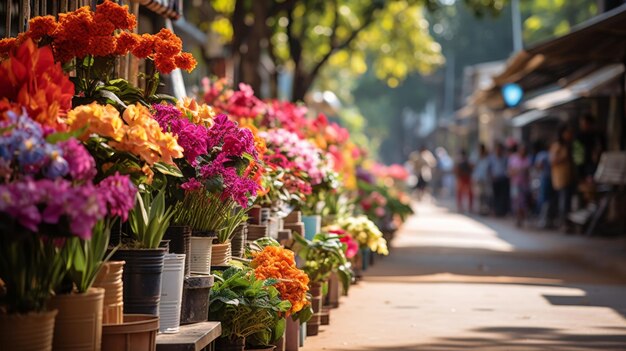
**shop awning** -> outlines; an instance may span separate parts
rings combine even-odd
[[[539,120],[549,116],[548,111],[542,110],[531,110],[523,113],[517,116],[510,120],[510,126],[518,128],[523,127],[531,123]]]
[[[622,63],[626,62],[626,4],[597,16],[586,22],[574,27],[570,33],[543,43],[538,44],[519,52],[508,61],[507,67],[503,73],[494,77],[492,87],[484,91],[477,93],[474,99],[478,103],[491,101],[492,105],[497,104],[504,108],[503,102],[499,99],[500,89],[506,83],[517,83],[526,91],[532,91],[553,84],[566,77],[574,77],[610,64]]]

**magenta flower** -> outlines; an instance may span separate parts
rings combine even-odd
[[[160,104],[155,104],[153,107],[155,111],[153,117],[159,124],[162,130],[171,132],[177,136],[179,145],[184,149],[183,153],[187,161],[194,166],[198,156],[207,154],[208,150],[208,141],[209,137],[207,128],[203,126],[194,124],[182,115],[182,112],[172,105]]]
[[[106,178],[97,185],[97,187],[105,202],[110,216],[119,216],[124,221],[128,219],[128,214],[134,206],[137,189],[131,181],[128,175],[120,175],[117,171],[115,174]]]
[[[95,161],[84,146],[77,139],[70,139],[59,144],[63,152],[63,157],[67,162],[69,169],[69,173],[72,179],[82,181],[91,181],[95,177],[97,173]]]

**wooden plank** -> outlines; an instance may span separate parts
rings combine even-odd
[[[622,185],[626,184],[626,152],[618,151],[614,151],[612,152],[604,152],[601,157],[598,167],[594,176],[595,181],[602,184]]]
[[[173,334],[158,334],[156,339],[157,347],[156,346],[157,351],[199,351],[205,348],[219,337],[221,336],[221,324],[218,322],[201,322],[198,323],[181,326],[179,333]]]

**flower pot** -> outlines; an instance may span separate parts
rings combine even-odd
[[[164,259],[166,251],[161,248],[157,249],[120,249],[115,252],[112,258],[114,260],[121,260],[126,261],[123,275],[124,314],[143,314],[158,315]]]
[[[287,223],[284,225],[284,229],[289,230],[300,235],[300,236],[304,236],[305,231],[305,227],[303,222],[298,222],[300,223]]]
[[[325,298],[324,305],[333,308],[339,307],[340,293],[341,288],[339,280],[337,273],[333,272],[330,276],[328,283],[328,292]]]
[[[361,248],[360,251],[362,259],[362,262],[361,267],[363,271],[365,271],[369,268],[370,264],[370,258],[371,252],[369,248]]]
[[[314,313],[310,320],[307,323],[307,336],[312,336],[317,335],[319,331],[319,327],[321,323],[322,305],[322,283],[310,283],[309,287],[310,287],[309,291],[311,295],[311,300],[312,308]]]
[[[101,268],[92,287],[99,287],[105,290],[103,303],[102,324],[119,324],[123,322],[123,283],[122,278],[125,261],[110,261],[103,264]]]
[[[51,308],[59,310],[55,322],[53,342],[53,350],[64,351],[76,350],[77,351],[99,351],[101,348],[102,324],[102,314],[104,294],[104,288],[90,288],[86,293],[74,293],[57,295],[52,297],[49,304]]]
[[[268,226],[266,225],[254,225],[250,224],[249,226],[248,224],[247,242],[251,242],[264,237],[267,237],[269,233],[268,232]]]
[[[213,237],[199,237],[191,236],[191,247],[190,272],[193,274],[210,274],[211,261],[212,251],[212,245]]]
[[[284,223],[289,224],[293,223],[297,223],[301,222],[302,218],[302,214],[301,211],[292,211],[291,213],[284,218]]]
[[[160,332],[167,333],[175,333],[179,331],[184,275],[185,255],[181,254],[166,254],[164,262],[161,295],[161,299],[159,307],[159,315],[160,319],[159,328]]]
[[[208,319],[209,303],[209,295],[214,282],[214,275],[192,275],[185,278],[183,285],[183,289],[181,315],[181,324],[187,324],[206,321]]]
[[[248,231],[247,226],[245,223],[239,226],[238,226],[231,240],[231,251],[232,257],[243,257],[245,250],[245,243],[247,239],[247,233]]]
[[[2,350],[7,351],[48,351],[52,350],[52,346],[55,322],[55,318],[58,312],[57,310],[53,310],[39,313],[15,314],[0,314],[0,345],[2,345]]]
[[[245,347],[245,338],[237,338],[233,340],[228,338],[223,338],[221,337],[216,340],[216,350],[223,351],[243,351]]]
[[[120,324],[107,324],[103,325],[102,336],[102,351],[156,351],[156,337],[159,326],[159,317],[151,315],[131,314],[124,315],[124,323]]]
[[[223,243],[213,244],[211,250],[212,250],[211,257],[211,266],[219,267],[220,266],[227,266],[231,259],[231,242]]]
[[[302,221],[304,224],[304,234],[307,239],[312,240],[315,235],[320,232],[321,228],[321,216],[317,215],[311,216],[303,216]]]
[[[190,275],[190,266],[191,234],[192,234],[190,226],[170,226],[166,231],[163,238],[164,239],[170,240],[170,253],[181,254],[187,255],[185,257],[185,268],[184,272],[185,276]]]
[[[299,339],[300,325],[299,321],[295,321],[290,317],[286,318],[285,339],[285,351],[298,351],[300,343]]]
[[[248,210],[248,214],[249,220],[247,221],[251,224],[260,225],[266,225],[269,218],[271,214],[271,208],[255,206]]]
[[[274,239],[278,239],[278,234],[280,227],[279,223],[279,219],[274,217],[270,217],[267,223],[268,223],[268,236]]]

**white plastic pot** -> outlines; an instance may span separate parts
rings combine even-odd
[[[159,331],[163,333],[175,333],[179,331],[184,277],[185,258],[185,254],[166,254],[164,262],[164,266],[162,280],[161,299],[159,307]]]
[[[191,236],[191,265],[190,269],[191,273],[204,274],[210,274],[212,245],[213,237],[195,237]]]

